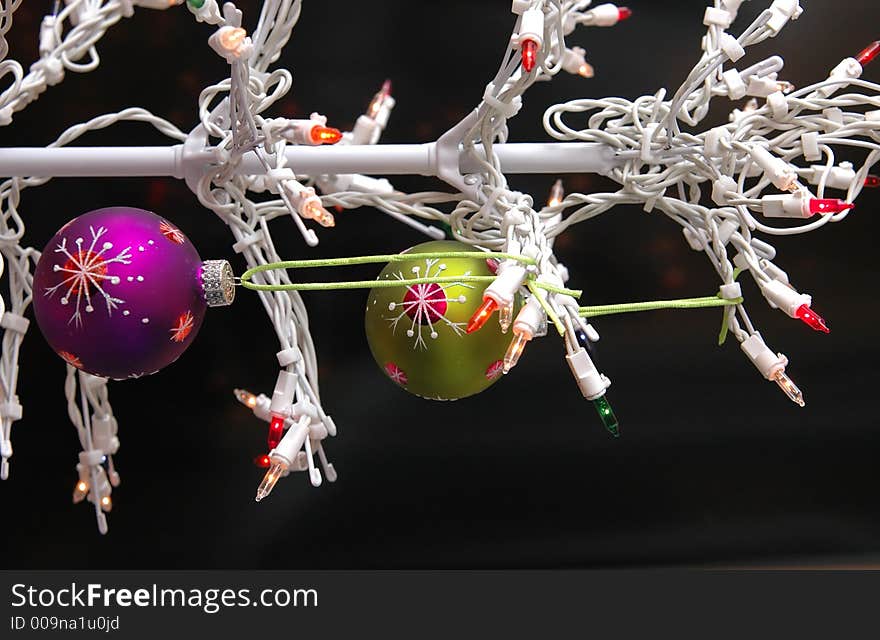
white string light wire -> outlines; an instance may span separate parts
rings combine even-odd
[[[520,149],[508,142],[508,121],[519,113],[526,90],[562,71],[589,77],[594,73],[579,47],[569,47],[565,39],[579,26],[609,27],[631,15],[627,8],[581,0],[513,0],[516,22],[506,52],[476,109],[437,142],[426,145],[378,145],[369,153],[359,147],[377,144],[395,103],[387,85],[381,89],[351,132],[337,132],[318,113],[300,121],[266,115],[293,88],[290,70],[274,67],[300,16],[300,0],[265,0],[252,34],[242,29],[242,15],[232,2],[219,6],[216,0],[186,0],[191,14],[214,29],[207,43],[230,64],[228,78],[201,91],[198,102],[199,125],[189,134],[138,107],[102,116],[68,129],[40,157],[46,176],[15,175],[0,185],[0,247],[10,288],[0,324],[4,330],[0,363],[2,478],[9,474],[11,424],[22,416],[16,393],[19,348],[28,323],[23,315],[32,297],[31,267],[40,252],[20,244],[25,228],[19,209],[21,191],[75,171],[76,162],[58,151],[88,132],[126,120],[146,122],[180,145],[158,150],[149,174],[183,177],[202,205],[214,212],[232,230],[234,248],[251,268],[282,261],[272,242],[270,222],[290,215],[308,246],[319,243],[314,227],[333,227],[334,219],[326,207],[373,207],[435,239],[443,233],[420,220],[448,224],[454,238],[479,248],[524,257],[502,261],[472,330],[497,309],[502,326],[512,326],[514,336],[503,364],[509,372],[527,343],[553,325],[564,340],[567,361],[583,395],[594,403],[607,427],[617,426],[604,394],[611,382],[596,367],[584,347],[599,336],[567,283],[570,274],[553,252],[553,240],[569,227],[628,203],[659,211],[679,224],[690,247],[705,253],[719,278],[727,328],[765,379],[774,380],[793,401],[803,405],[803,395],[786,374],[787,359],[768,348],[746,312],[737,276],[748,271],[770,305],[821,330],[825,325],[775,262],[776,250],[759,236],[801,234],[845,219],[880,156],[880,86],[860,78],[880,44],[840,63],[824,80],[797,90],[780,77],[785,63],[777,55],[737,70],[748,48],[773,37],[803,12],[797,0],[775,0],[745,29],[734,28],[741,0],[716,0],[705,10],[702,55],[672,97],[663,90],[636,98],[577,99],[547,108],[543,128],[561,145]],[[236,390],[237,398],[280,432],[256,499],[266,498],[278,479],[293,471],[308,471],[313,486],[337,476],[324,451],[323,440],[337,433],[319,395],[316,355],[303,300],[296,291],[257,292],[278,338],[278,380],[272,396]],[[138,8],[169,9],[183,0],[66,0],[44,19],[40,32],[40,59],[25,73],[20,63],[8,59],[5,38],[21,0],[0,0],[0,77],[11,77],[0,96],[0,126],[64,77],[65,71],[86,72],[98,67],[97,43],[109,28]],[[119,480],[111,459],[117,448],[116,423],[107,399],[106,381],[69,368],[65,388],[69,413],[82,442],[74,499],[92,501],[103,533],[112,489]],[[536,206],[533,196],[510,189],[506,175],[515,165],[525,172],[546,172],[550,165],[576,172],[595,169],[618,184],[616,191],[564,194],[557,184],[548,206]],[[454,190],[401,194],[388,180],[368,177],[378,162],[392,173],[431,173]],[[78,159],[97,158],[88,175],[119,175],[118,151],[78,148]],[[748,102],[732,111],[729,122],[699,130],[716,99]],[[284,270],[255,273],[254,284],[291,284]],[[13,150],[0,150],[0,167],[13,167]],[[518,293],[527,301],[515,318],[511,302]],[[777,227],[764,220],[775,216],[800,220]],[[323,142],[336,142],[318,155],[307,148]],[[28,150],[17,150],[20,166],[27,166]],[[854,154],[865,156],[857,167],[848,159]],[[323,169],[304,173],[309,161]]]

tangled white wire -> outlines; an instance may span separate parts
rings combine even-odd
[[[340,146],[377,144],[395,103],[387,86],[379,92],[351,132],[336,133],[319,114],[299,120],[263,116],[293,87],[290,70],[272,69],[300,16],[301,0],[264,0],[255,30],[249,36],[242,27],[242,13],[230,2],[221,8],[215,0],[187,0],[195,19],[217,27],[207,43],[229,63],[230,77],[201,91],[198,102],[199,126],[188,134],[139,107],[101,116],[66,130],[50,147],[66,146],[87,132],[127,120],[146,122],[183,146],[182,175],[202,205],[214,211],[232,230],[235,249],[251,268],[279,261],[268,223],[280,216],[291,216],[308,245],[319,243],[308,219],[328,228],[335,222],[325,207],[374,207],[434,238],[443,235],[415,218],[446,223],[456,239],[481,248],[529,258],[529,268],[514,260],[504,261],[485,295],[500,307],[500,322],[514,327],[514,339],[504,361],[505,372],[514,366],[527,341],[546,332],[548,316],[564,339],[568,363],[583,395],[612,417],[604,395],[611,381],[598,371],[584,347],[598,336],[566,284],[570,274],[553,252],[553,240],[569,226],[593,218],[620,204],[641,204],[647,212],[656,209],[681,225],[688,245],[706,254],[720,278],[719,297],[729,301],[726,324],[752,363],[799,405],[804,397],[785,372],[787,358],[768,349],[746,313],[737,276],[748,270],[769,304],[820,329],[825,326],[810,308],[810,297],[792,289],[787,274],[773,262],[776,250],[757,236],[799,234],[845,219],[880,155],[880,86],[860,79],[862,68],[877,51],[842,61],[822,82],[797,90],[779,77],[784,61],[776,55],[739,71],[733,67],[749,47],[775,36],[802,12],[797,0],[776,0],[737,36],[727,33],[743,0],[716,0],[705,11],[701,57],[671,99],[663,91],[636,98],[579,99],[549,107],[542,118],[546,132],[560,142],[595,143],[607,159],[606,175],[620,186],[615,192],[561,195],[538,209],[532,196],[509,189],[500,152],[508,138],[508,121],[519,112],[526,89],[563,71],[588,76],[593,73],[580,48],[567,46],[565,39],[578,26],[612,26],[630,13],[609,3],[590,8],[591,0],[513,0],[516,23],[505,56],[476,109],[434,145],[435,174],[455,190],[401,194],[387,180],[341,172],[304,175],[287,166],[290,148],[330,141]],[[237,391],[237,396],[263,420],[277,422],[286,432],[270,455],[271,466],[257,494],[260,500],[290,471],[308,471],[313,485],[336,479],[321,442],[337,428],[321,406],[316,357],[303,301],[297,292],[260,292],[259,296],[279,339],[279,377],[272,397]],[[20,63],[8,59],[5,38],[21,0],[0,0],[0,77],[11,75],[11,83],[0,95],[0,126],[62,79],[66,70],[86,73],[99,65],[96,45],[107,29],[138,7],[165,9],[183,0],[67,0],[41,23],[40,58],[25,75]],[[2,478],[8,475],[11,424],[22,416],[16,393],[19,346],[29,323],[23,316],[32,296],[31,266],[40,252],[20,244],[25,228],[18,209],[22,189],[47,183],[50,177],[13,177],[0,184],[0,252],[6,263],[10,293],[0,324],[4,330],[0,363]],[[82,444],[74,499],[92,501],[103,533],[112,489],[119,480],[111,459],[117,448],[116,423],[107,400],[106,381],[79,372],[79,399],[74,369],[68,365],[66,390],[69,412]],[[750,100],[723,124],[694,133],[709,114],[712,99]],[[254,275],[255,284],[289,284],[286,272],[268,271]],[[843,146],[866,155],[860,166],[838,161],[834,150]],[[801,225],[773,227],[756,216],[806,219],[820,216]],[[518,293],[528,301],[514,320],[511,302]],[[255,199],[268,190],[271,199]]]

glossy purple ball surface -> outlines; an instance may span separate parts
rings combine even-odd
[[[33,302],[37,323],[49,344],[65,361],[91,374],[116,379],[132,378],[154,373],[173,362],[188,348],[201,326],[206,308],[201,282],[201,259],[189,240],[173,224],[151,212],[130,207],[110,207],[89,212],[69,222],[48,242],[36,267],[33,283]]]

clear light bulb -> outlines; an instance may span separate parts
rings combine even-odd
[[[299,207],[300,214],[305,218],[314,220],[324,227],[331,227],[335,226],[335,219],[333,215],[323,207],[318,197],[314,196],[305,199]]]
[[[551,187],[547,203],[547,207],[554,207],[561,204],[565,196],[563,184],[561,179],[557,179]]]
[[[247,33],[244,28],[235,27],[220,31],[219,42],[224,49],[231,53],[235,53],[240,50],[245,38],[247,37]]]
[[[523,352],[526,345],[531,339],[529,335],[523,332],[515,332],[514,337],[509,346],[505,354],[503,361],[503,373],[506,374],[517,364]]]
[[[327,210],[322,208],[323,210],[315,219],[321,226],[326,227],[335,227],[335,217]]]
[[[112,498],[108,495],[100,498],[100,506],[103,512],[108,512],[112,511]]]
[[[586,78],[594,78],[595,73],[594,67],[590,64],[585,62],[579,66],[577,72],[581,77]]]
[[[381,88],[373,97],[367,109],[366,115],[372,119],[376,119],[387,98],[390,97],[392,85],[390,79],[386,79]]]
[[[238,401],[242,404],[252,409],[256,407],[257,401],[257,397],[252,393],[246,390],[242,389],[234,389],[233,393]]]
[[[499,322],[502,333],[507,333],[513,320],[513,305],[512,303],[499,308]]]
[[[805,404],[802,392],[786,373],[781,368],[774,376],[774,380],[783,392],[794,402],[803,408]]]
[[[108,461],[108,476],[110,483],[112,487],[118,487],[121,481],[119,474],[115,469],[114,463],[112,457]]]
[[[88,483],[83,480],[81,480],[76,483],[73,493],[72,499],[74,504],[82,502],[86,497],[88,493],[89,487]]]
[[[283,463],[273,462],[269,468],[257,489],[255,500],[259,502],[266,498],[270,494],[277,482],[283,475],[287,468]]]

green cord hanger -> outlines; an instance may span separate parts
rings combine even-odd
[[[433,283],[441,284],[446,283],[491,282],[496,276],[443,276],[393,280],[370,280],[314,283],[257,284],[250,281],[255,274],[268,271],[325,267],[348,266],[365,264],[409,261],[415,259],[445,259],[466,258],[512,260],[528,265],[536,265],[536,260],[525,256],[494,252],[469,251],[465,252],[434,252],[407,254],[394,254],[320,259],[285,261],[266,264],[249,269],[241,275],[240,284],[249,290],[274,292],[283,291],[364,289],[417,285]],[[578,298],[583,292],[543,283],[534,282],[534,286],[553,292]]]
[[[272,284],[258,284],[251,282],[254,275],[269,271],[410,261],[415,258],[434,259],[474,258],[483,259],[512,260],[528,265],[536,265],[536,260],[525,256],[494,252],[465,251],[461,252],[435,252],[411,254],[395,254],[285,261],[260,265],[244,272],[240,279],[241,286],[250,290],[274,292],[315,290],[319,291],[384,288],[436,283],[475,283],[490,282],[497,277],[492,275],[480,276],[467,275],[455,276],[438,276],[406,279]],[[743,298],[725,299],[718,295],[694,298],[579,307],[579,316],[589,318],[607,315],[667,309],[692,309],[726,307],[742,304]],[[564,326],[538,289],[579,298],[583,292],[537,281],[533,276],[524,283],[537,299],[561,336],[565,333]],[[726,315],[722,333],[726,327]]]
[[[595,306],[579,307],[579,315],[589,318],[606,315],[667,309],[691,309],[721,307],[742,304],[743,298],[727,299],[716,296],[694,298],[666,300]]]

